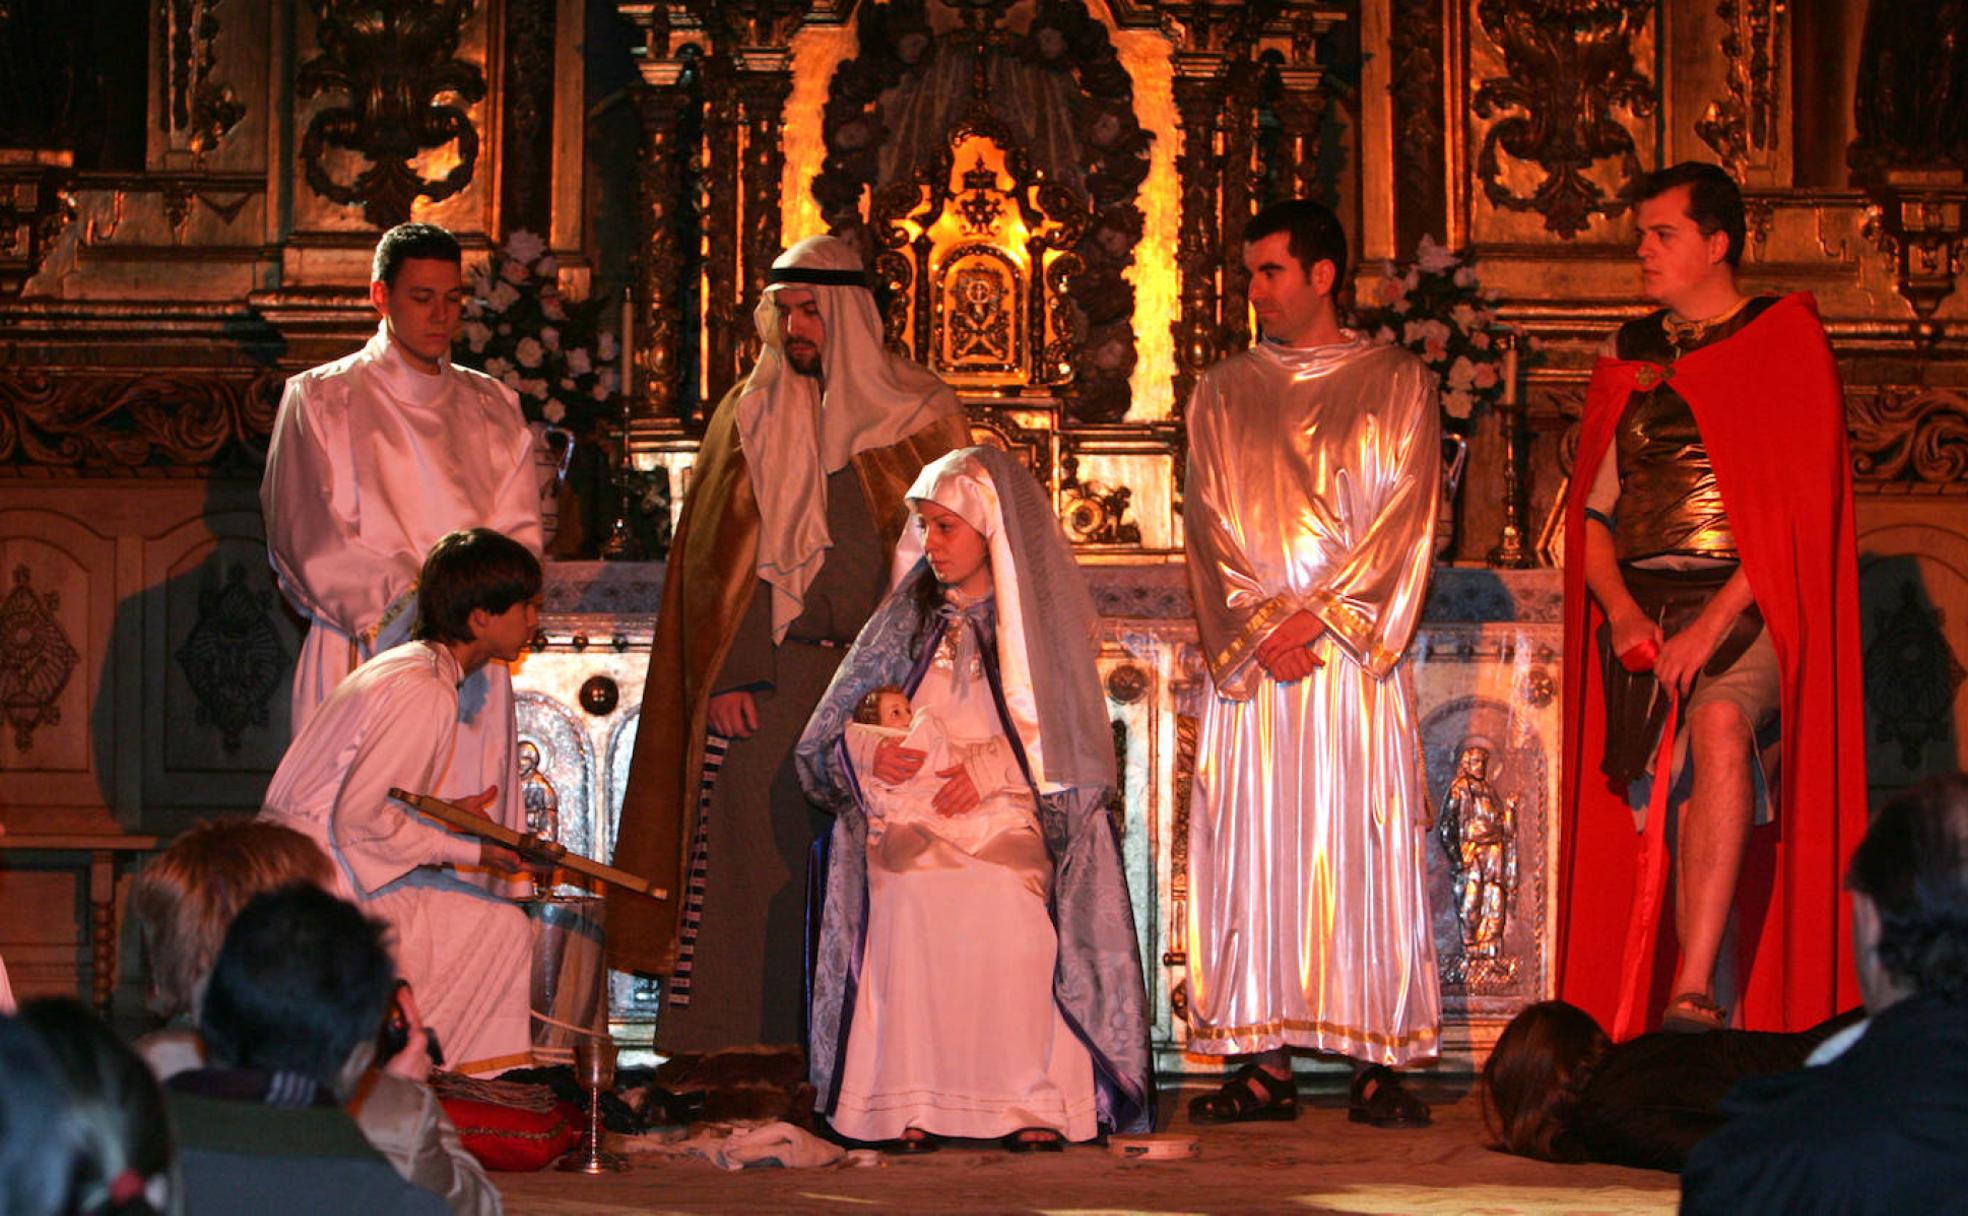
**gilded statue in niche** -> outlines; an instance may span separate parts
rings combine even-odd
[[[1961,0],[1874,0],[1867,13],[1858,66],[1855,105],[1857,136],[1849,152],[1849,164],[1863,179],[1892,168],[1942,168],[1968,170],[1968,5]]]

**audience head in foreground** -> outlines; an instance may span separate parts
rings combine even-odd
[[[16,1216],[86,1213],[96,1216],[143,1216],[176,1211],[171,1131],[157,1084],[143,1061],[82,1003],[69,998],[45,998],[24,1002],[16,1019],[0,1019],[0,1213]]]
[[[253,896],[298,882],[331,889],[333,880],[330,860],[312,840],[294,830],[262,819],[203,822],[182,833],[164,853],[146,866],[132,893],[132,908],[138,924],[152,979],[148,1004],[153,1012],[168,1019],[196,1016],[198,1000],[229,926],[242,908]]]
[[[296,1076],[341,1095],[373,1058],[374,1044],[395,984],[395,970],[383,942],[384,924],[364,916],[356,907],[313,886],[298,884],[254,897],[233,921],[212,971],[201,1010],[200,1029],[216,1064]]]
[[[1856,964],[1870,1018],[1859,1031],[1813,1056],[1815,1067],[1735,1089],[1725,1104],[1730,1124],[1695,1148],[1683,1178],[1683,1213],[1903,1212],[1957,1210],[1968,1191],[1968,776],[1957,773],[1920,783],[1876,813],[1848,868]]]

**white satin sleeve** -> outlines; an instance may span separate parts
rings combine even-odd
[[[1184,522],[1187,569],[1203,652],[1218,694],[1238,701],[1254,694],[1260,670],[1254,659],[1258,644],[1300,606],[1288,592],[1268,589],[1248,553],[1236,501],[1235,463],[1238,454],[1224,402],[1213,380],[1207,376],[1195,387],[1189,407],[1190,443],[1184,487]]]
[[[333,804],[329,827],[330,842],[360,894],[369,895],[421,865],[477,865],[480,851],[477,841],[440,829],[387,797],[393,785],[426,793],[448,767],[456,736],[457,703],[434,683],[399,685],[390,697],[380,698],[357,736]]]
[[[377,623],[390,602],[414,581],[416,570],[405,566],[400,555],[365,545],[358,526],[359,492],[347,429],[348,386],[303,375],[288,380],[270,443],[260,495],[271,561],[284,594],[300,611],[352,636]]]
[[[1433,558],[1433,541],[1441,489],[1441,436],[1436,394],[1419,362],[1411,362],[1398,373],[1392,387],[1398,406],[1388,412],[1389,425],[1361,456],[1357,465],[1380,473],[1364,528],[1324,583],[1312,593],[1306,607],[1318,616],[1345,652],[1377,678],[1384,678],[1397,664],[1418,626]]]

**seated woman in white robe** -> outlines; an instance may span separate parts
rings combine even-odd
[[[1145,1129],[1153,1118],[1146,1003],[1116,828],[1105,807],[1115,779],[1112,736],[1095,667],[1092,603],[1042,491],[1008,455],[973,447],[928,465],[909,493],[927,555],[884,601],[841,666],[798,746],[798,769],[809,794],[835,810],[814,964],[809,1054],[820,1109],[842,1136],[922,1152],[942,1136],[1003,1137],[1009,1149],[1054,1148],[1108,1131]],[[857,705],[886,684],[914,700],[904,738],[848,732]]]

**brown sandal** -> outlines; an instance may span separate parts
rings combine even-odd
[[[1725,1028],[1728,1021],[1728,1012],[1703,993],[1689,991],[1675,995],[1664,1010],[1661,1021],[1661,1031],[1669,1033],[1704,1033]]]

